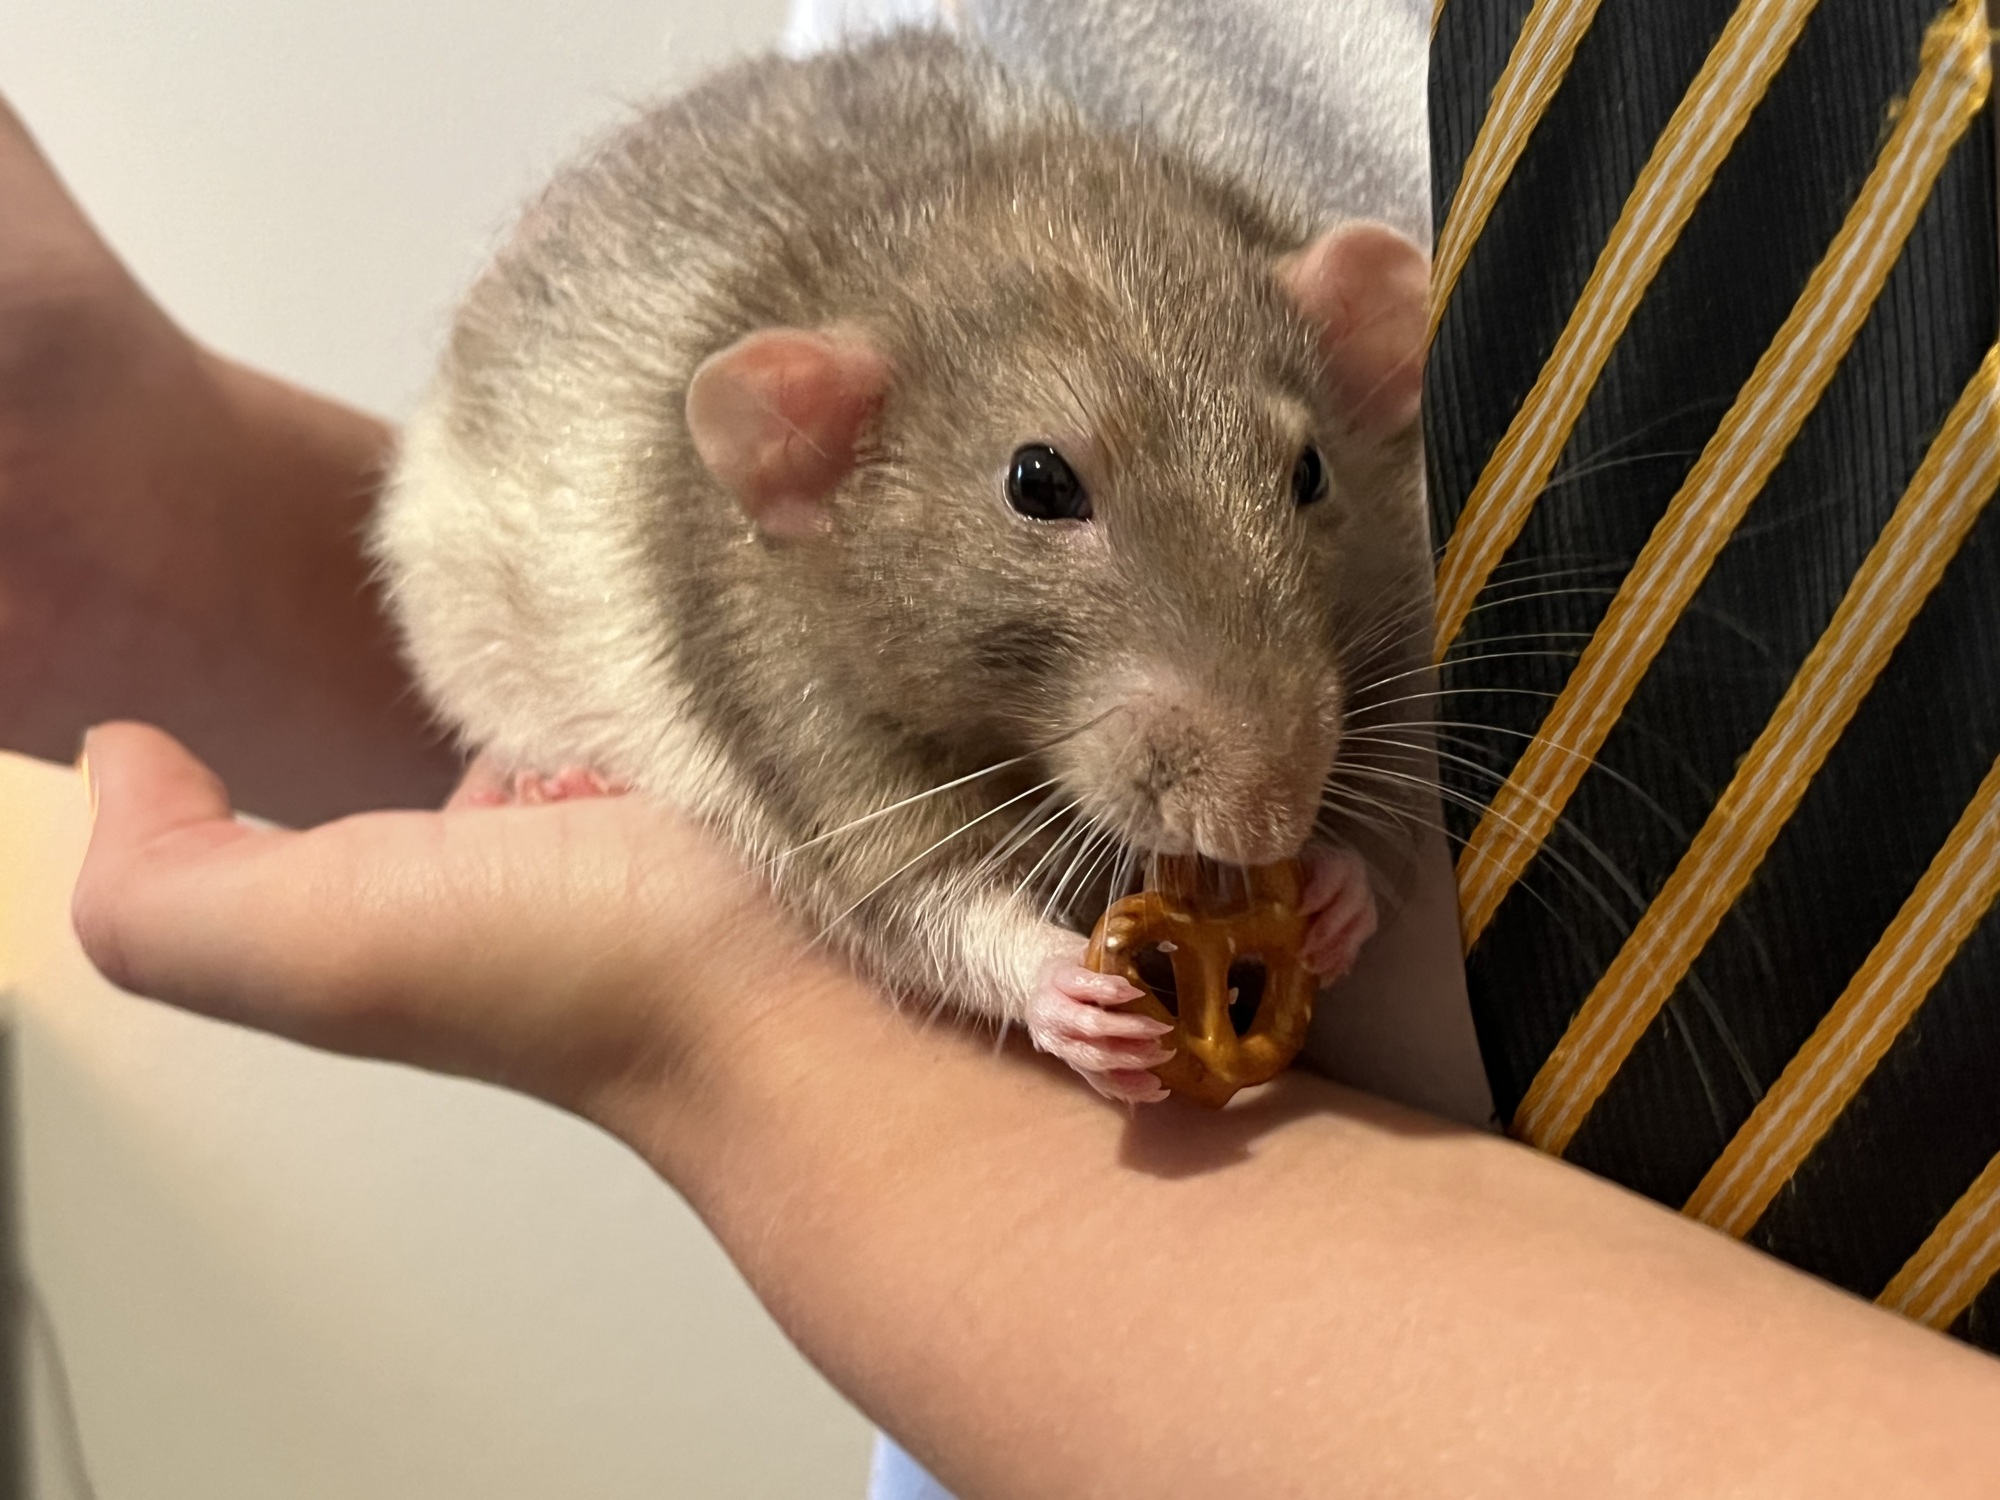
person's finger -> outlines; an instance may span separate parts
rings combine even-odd
[[[466,850],[443,837],[438,814],[386,813],[356,817],[303,833],[236,822],[226,790],[212,772],[169,735],[141,724],[102,725],[86,738],[87,773],[94,787],[95,823],[72,900],[73,923],[88,957],[116,985],[195,1011],[340,1050],[457,1066],[461,1038],[441,1042],[439,994],[452,987],[428,982],[441,954],[452,955],[453,978],[477,974],[466,953],[501,957],[487,931],[519,931],[518,888],[493,879],[483,845]],[[482,890],[487,902],[465,900],[467,890]]]
[[[158,892],[151,877],[169,840],[194,841],[208,849],[248,836],[251,831],[234,821],[227,793],[218,778],[169,736],[146,725],[114,723],[94,728],[85,738],[83,766],[92,801],[92,835],[72,898],[72,920],[87,955],[109,979],[127,989],[142,989],[147,983],[148,931],[157,919]]]
[[[360,815],[298,833],[235,822],[224,786],[169,735],[138,725],[112,725],[91,732],[87,746],[88,774],[96,786],[96,821],[73,898],[74,924],[89,958],[119,986],[197,1012],[328,1048],[508,1081],[546,1096],[574,1097],[631,1047],[649,1017],[643,982],[661,968],[646,945],[651,916],[669,932],[668,909],[712,907],[726,880],[686,880],[647,862],[632,823],[646,812],[601,801],[538,809]],[[646,832],[672,840],[676,826],[652,817]]]
[[[87,956],[115,984],[211,1014],[238,1015],[243,981],[270,983],[276,993],[293,993],[318,944],[314,941],[339,914],[321,911],[318,920],[299,896],[325,883],[314,877],[312,851],[299,849],[301,835],[238,823],[221,780],[169,735],[139,723],[96,727],[86,738],[84,761],[93,801],[93,830],[72,899],[72,920]]]
[[[236,827],[227,790],[218,778],[171,736],[147,724],[113,722],[95,727],[85,736],[83,762],[93,798],[93,844],[100,844],[107,858],[124,858],[172,834],[210,825]]]
[[[537,808],[362,814],[298,833],[235,821],[225,787],[177,742],[157,730],[124,724],[92,731],[87,748],[97,816],[72,905],[85,953],[118,985],[184,1008],[328,1048],[493,1079],[582,1110],[640,1070],[658,1070],[699,1052],[712,1032],[741,1030],[751,1010],[806,991],[819,971],[842,972],[833,958],[810,959],[795,933],[727,852],[681,817],[639,798],[590,798]]]

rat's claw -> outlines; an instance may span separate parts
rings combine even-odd
[[[621,795],[629,789],[613,783],[598,773],[579,766],[568,766],[551,775],[520,771],[513,778],[511,787],[512,801],[520,805],[541,805],[572,800]]]
[[[1103,1073],[1083,1073],[1084,1078],[1104,1097],[1126,1104],[1144,1104],[1162,1102],[1171,1096],[1169,1092],[1150,1071],[1117,1070]]]
[[[1309,923],[1300,956],[1306,967],[1325,981],[1339,978],[1351,969],[1361,948],[1377,928],[1378,914],[1366,862],[1350,848],[1316,845],[1307,850],[1308,875],[1300,906]]]
[[[1102,1095],[1125,1102],[1156,1102],[1167,1094],[1150,1070],[1164,1064],[1174,1054],[1158,1040],[1173,1027],[1143,1014],[1108,1009],[1141,997],[1141,991],[1119,976],[1096,973],[1067,957],[1051,962],[1029,1007],[1026,1027],[1035,1046],[1067,1062]]]

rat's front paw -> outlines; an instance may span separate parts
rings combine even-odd
[[[1326,982],[1342,977],[1351,969],[1363,945],[1378,927],[1378,914],[1366,862],[1351,848],[1315,844],[1306,852],[1307,878],[1300,906],[1309,923],[1300,956],[1308,970]]]
[[[512,779],[510,800],[520,805],[544,805],[558,802],[621,795],[629,789],[613,783],[596,772],[580,766],[568,766],[551,775],[528,772],[517,773]]]
[[[1141,991],[1119,976],[1101,974],[1084,967],[1074,955],[1053,959],[1045,968],[1029,1008],[1026,1025],[1034,1045],[1069,1064],[1102,1095],[1122,1102],[1155,1102],[1167,1098],[1167,1091],[1149,1070],[1165,1063],[1174,1054],[1158,1040],[1173,1027],[1144,1015],[1110,1009],[1140,997]]]
[[[623,795],[630,789],[583,767],[569,766],[551,775],[529,772],[506,773],[483,755],[475,760],[447,805],[449,809],[535,806],[582,799]]]

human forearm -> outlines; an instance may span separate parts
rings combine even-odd
[[[219,396],[229,450],[217,450],[213,476],[220,573],[202,594],[187,596],[190,635],[207,634],[221,669],[175,685],[185,716],[208,727],[210,747],[247,808],[302,823],[369,806],[435,806],[449,791],[459,761],[429,722],[404,667],[360,542],[390,457],[394,433],[380,420],[214,356],[203,355]]]
[[[113,716],[144,717],[171,727],[227,774],[249,809],[300,823],[368,805],[435,803],[448,789],[453,764],[425,728],[368,585],[358,538],[392,438],[381,422],[200,351],[144,294],[67,195],[19,123],[0,103],[0,746],[55,759],[73,758],[83,727]]]
[[[1274,1495],[1975,1494],[2000,1470],[2000,1369],[1595,1179],[1505,1142],[1443,1125],[1304,1078],[1249,1108],[1214,1117],[1172,1108],[1125,1118],[1029,1063],[1004,1061],[949,1027],[920,1032],[870,1013],[871,996],[824,995],[758,1034],[741,1090],[712,1089],[713,1113],[676,1117],[677,1139],[650,1144],[802,1347],[965,1495]]]
[[[198,355],[173,396],[180,431],[158,433],[143,489],[118,497],[121,513],[9,581],[16,622],[2,715],[7,747],[57,760],[73,756],[82,728],[109,717],[142,717],[169,727],[227,775],[248,810],[302,824],[369,805],[434,805],[449,789],[453,760],[426,729],[367,580],[357,541],[390,439],[381,423],[206,355]]]
[[[1553,1160],[1296,1076],[1221,1116],[1163,1106],[1134,1118],[958,1026],[908,1023],[799,933],[711,837],[639,798],[354,819],[299,835],[242,825],[210,773],[156,733],[123,725],[92,736],[99,811],[75,906],[86,951],[121,985],[315,1044],[503,1081],[596,1119],[641,1151],[692,1200],[801,1347],[967,1496],[1617,1495],[1985,1495],[2000,1467],[2000,1367]]]

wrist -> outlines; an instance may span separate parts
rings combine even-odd
[[[817,1075],[829,1067],[856,1067],[857,1031],[863,1038],[894,1015],[890,1003],[783,909],[734,856],[676,814],[636,805],[620,827],[630,839],[642,939],[624,953],[608,986],[630,985],[632,1008],[614,1059],[562,1103],[624,1141],[698,1205],[737,1176],[730,1160],[761,1147],[801,1101],[810,1109]]]

